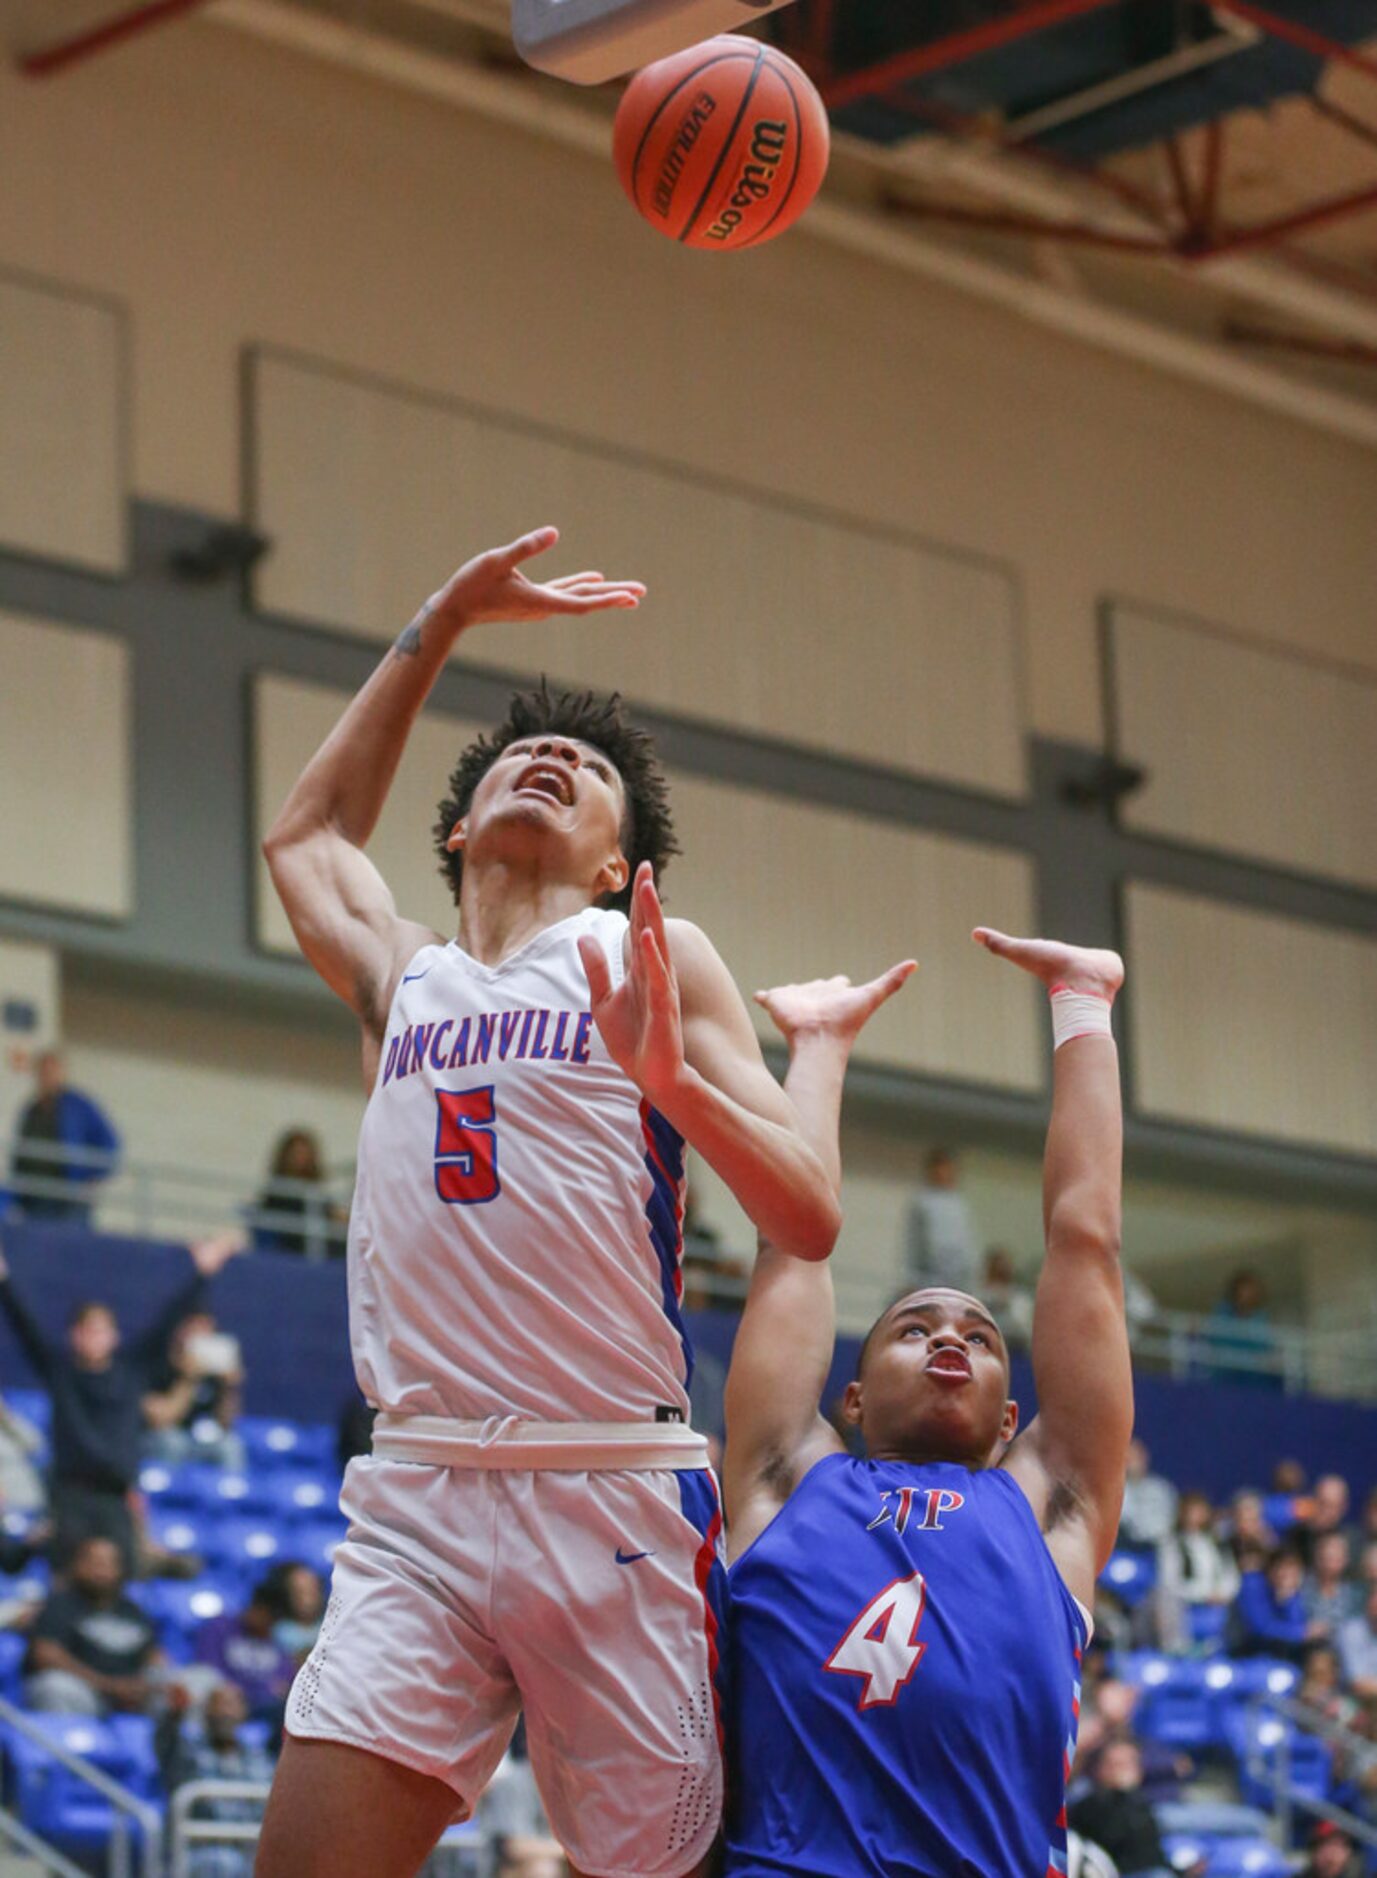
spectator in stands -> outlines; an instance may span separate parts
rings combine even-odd
[[[264,1581],[264,1589],[274,1609],[273,1638],[297,1661],[303,1660],[315,1643],[324,1615],[325,1602],[323,1582],[319,1574],[309,1566],[299,1561],[286,1561],[275,1567]]]
[[[1337,1644],[1346,1682],[1351,1693],[1362,1703],[1377,1701],[1377,1584],[1368,1586],[1363,1613],[1344,1622],[1338,1634]]]
[[[90,1218],[94,1186],[109,1176],[116,1164],[120,1145],[119,1135],[95,1099],[67,1084],[64,1060],[56,1050],[45,1050],[35,1061],[35,1095],[20,1113],[12,1155],[10,1176],[26,1218],[82,1221]]]
[[[216,1671],[240,1690],[254,1718],[278,1724],[296,1668],[296,1656],[273,1635],[280,1609],[270,1580],[256,1586],[244,1610],[209,1619],[198,1629],[194,1642],[195,1662]]]
[[[1242,1578],[1229,1551],[1213,1533],[1213,1507],[1208,1495],[1194,1490],[1181,1496],[1175,1533],[1158,1548],[1157,1585],[1153,1593],[1159,1642],[1163,1649],[1180,1652],[1189,1649],[1196,1638],[1190,1618],[1193,1607],[1227,1608],[1239,1593]]]
[[[984,1270],[979,1287],[979,1295],[989,1307],[1008,1345],[1014,1348],[1027,1348],[1031,1341],[1034,1296],[1031,1288],[1020,1280],[1011,1257],[1004,1248],[992,1247],[985,1254]]]
[[[1351,1546],[1357,1543],[1360,1534],[1348,1519],[1351,1501],[1350,1489],[1346,1480],[1338,1474],[1326,1474],[1316,1481],[1304,1516],[1295,1536],[1308,1563],[1313,1563],[1315,1546],[1327,1535],[1336,1534],[1343,1536]]]
[[[1069,1825],[1078,1833],[1102,1848],[1114,1861],[1122,1878],[1164,1870],[1168,1865],[1151,1804],[1142,1792],[1143,1766],[1139,1745],[1131,1736],[1105,1743],[1093,1767],[1093,1790],[1069,1809]]]
[[[255,1203],[257,1215],[252,1234],[253,1248],[302,1255],[339,1257],[345,1252],[347,1212],[332,1201],[324,1185],[325,1177],[319,1140],[313,1132],[299,1128],[284,1132],[274,1148],[267,1182]]]
[[[125,1595],[125,1576],[118,1547],[107,1537],[89,1537],[80,1543],[72,1557],[67,1587],[54,1590],[39,1612],[32,1626],[25,1699],[33,1709],[90,1715],[144,1711],[150,1696],[149,1673],[162,1661],[155,1630],[149,1617]]]
[[[1304,1569],[1298,1552],[1283,1546],[1270,1556],[1265,1572],[1244,1573],[1235,1607],[1236,1653],[1242,1655],[1269,1655],[1300,1663],[1311,1634],[1302,1596]]]
[[[1343,1691],[1341,1662],[1336,1648],[1327,1641],[1316,1641],[1307,1646],[1301,1678],[1294,1692],[1294,1700],[1310,1708],[1327,1721],[1347,1727],[1357,1713],[1358,1703]]]
[[[959,1164],[954,1154],[946,1147],[934,1147],[926,1156],[924,1184],[910,1205],[905,1227],[904,1258],[905,1286],[942,1285],[969,1292],[977,1286],[980,1267],[979,1236],[967,1201],[959,1189]]]
[[[1130,1548],[1156,1547],[1169,1538],[1175,1529],[1178,1499],[1176,1488],[1164,1476],[1151,1472],[1149,1451],[1142,1441],[1136,1438],[1130,1443],[1127,1459],[1127,1475],[1118,1538],[1118,1545]]]
[[[189,1249],[196,1274],[152,1325],[125,1342],[111,1307],[95,1300],[80,1304],[70,1316],[65,1349],[51,1342],[17,1294],[0,1245],[0,1304],[35,1371],[51,1392],[53,1401],[51,1493],[55,1561],[63,1565],[81,1540],[95,1534],[115,1541],[127,1576],[134,1574],[139,1553],[132,1502],[140,1461],[143,1399],[176,1324],[200,1307],[205,1285],[242,1246],[239,1237],[228,1234],[198,1242]]]
[[[47,1504],[46,1489],[36,1461],[44,1446],[43,1437],[37,1428],[0,1398],[0,1516],[17,1515],[35,1516],[45,1512]]]
[[[1227,1542],[1241,1574],[1264,1571],[1268,1557],[1276,1550],[1278,1540],[1276,1534],[1265,1518],[1263,1497],[1253,1489],[1241,1489],[1234,1496],[1226,1526]]]
[[[187,1725],[185,1696],[174,1690],[156,1731],[155,1744],[165,1792],[170,1799],[177,1789],[194,1781],[271,1783],[274,1763],[268,1748],[243,1739],[248,1710],[244,1693],[230,1681],[213,1688],[206,1701],[200,1729]],[[190,1878],[249,1878],[253,1857],[250,1849],[225,1845],[192,1849],[188,1867]],[[245,1798],[206,1798],[194,1804],[193,1817],[221,1822],[259,1822],[264,1803]]]
[[[1303,1464],[1298,1459],[1287,1457],[1277,1461],[1273,1469],[1270,1492],[1275,1495],[1297,1498],[1305,1495],[1308,1487],[1308,1474]]]
[[[1133,1718],[1141,1698],[1138,1687],[1108,1675],[1092,1686],[1083,1682],[1082,1701],[1077,1738],[1077,1753],[1068,1795],[1073,1803],[1093,1788],[1093,1771],[1104,1746],[1131,1736]],[[1141,1739],[1138,1744],[1142,1768],[1142,1793],[1153,1803],[1178,1797],[1182,1782],[1195,1772],[1191,1757],[1165,1743]]]
[[[1351,1575],[1352,1555],[1348,1537],[1341,1529],[1319,1534],[1312,1548],[1312,1562],[1303,1590],[1305,1606],[1314,1633],[1334,1639],[1344,1622],[1358,1614],[1362,1606],[1361,1594]]]
[[[1363,1878],[1365,1867],[1360,1849],[1344,1828],[1333,1820],[1319,1820],[1312,1829],[1308,1839],[1309,1856],[1301,1878]]]
[[[192,1460],[242,1473],[246,1463],[244,1444],[234,1428],[241,1410],[244,1375],[239,1341],[219,1330],[214,1317],[206,1310],[187,1316],[172,1333],[166,1356],[142,1405],[149,1433],[145,1449],[153,1457],[173,1463]]]
[[[1279,1390],[1285,1383],[1278,1364],[1279,1344],[1266,1310],[1266,1289],[1260,1275],[1246,1268],[1234,1272],[1219,1303],[1214,1307],[1200,1337],[1207,1354],[1204,1374],[1239,1385]]]

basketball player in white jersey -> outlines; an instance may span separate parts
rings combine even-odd
[[[283,1754],[258,1853],[258,1878],[408,1878],[449,1823],[472,1809],[524,1708],[534,1770],[555,1832],[584,1878],[679,1878],[706,1871],[722,1806],[715,1683],[722,1563],[720,1510],[703,1439],[687,1427],[690,1358],[678,1307],[684,1144],[703,1153],[772,1244],[807,1260],[827,1257],[840,1222],[832,1186],[762,1057],[742,1001],[710,943],[690,924],[663,920],[652,876],[674,850],[665,786],[648,743],[611,702],[534,693],[516,699],[507,722],[460,757],[436,834],[459,907],[453,941],[403,918],[364,851],[422,702],[459,637],[476,624],[636,606],[644,589],[589,573],[536,586],[521,566],[558,539],[548,528],[466,564],[406,629],[303,774],[264,844],[274,880],[306,957],[360,1018],[370,1099],[362,1128],[349,1252],[351,1335],[360,1386],[379,1411],[372,1455],[352,1464],[341,1501],[350,1521],[321,1635],[291,1694]]]

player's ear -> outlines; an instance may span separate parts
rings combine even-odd
[[[460,851],[465,847],[467,831],[467,818],[460,818],[455,824],[446,840],[445,846],[450,853]]]
[[[1001,1443],[1006,1446],[1012,1441],[1017,1430],[1019,1418],[1019,1409],[1016,1401],[1006,1400],[1000,1435]]]
[[[842,1417],[850,1426],[859,1427],[861,1422],[862,1404],[862,1383],[854,1379],[847,1384],[841,1400],[840,1410]]]
[[[600,869],[596,883],[596,897],[615,897],[624,890],[630,878],[631,868],[625,856],[619,849]]]

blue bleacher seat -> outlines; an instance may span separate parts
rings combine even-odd
[[[1217,1711],[1205,1678],[1206,1665],[1195,1659],[1166,1659],[1169,1665],[1167,1676],[1144,1681],[1134,1719],[1135,1729],[1143,1736],[1188,1750],[1196,1750],[1212,1745],[1218,1738]]]
[[[1328,1744],[1320,1737],[1300,1731],[1290,1721],[1261,1704],[1233,1711],[1225,1720],[1226,1739],[1237,1760],[1239,1789],[1243,1802],[1269,1810],[1275,1801],[1274,1771],[1283,1766],[1292,1798],[1328,1798],[1332,1784],[1332,1757]]]
[[[299,1423],[262,1417],[244,1416],[235,1426],[245,1444],[252,1467],[327,1468],[336,1465],[337,1431],[330,1423]]]
[[[333,1568],[334,1550],[347,1534],[347,1523],[341,1518],[304,1523],[291,1532],[288,1550],[285,1556],[299,1560],[309,1565],[328,1580]]]
[[[281,1523],[308,1521],[318,1522],[336,1512],[340,1485],[336,1475],[296,1470],[268,1476],[262,1483],[265,1504],[262,1510],[271,1513]]]
[[[294,1555],[294,1543],[276,1520],[234,1516],[207,1523],[204,1530],[206,1558],[217,1570],[235,1572],[241,1577],[253,1578],[261,1575],[280,1559]]]
[[[1289,1860],[1268,1838],[1255,1835],[1200,1840],[1195,1835],[1164,1834],[1163,1848],[1171,1865],[1178,1871],[1190,1871],[1204,1858],[1206,1878],[1290,1878],[1292,1868]]]
[[[6,1601],[13,1600],[37,1603],[47,1598],[51,1583],[51,1569],[46,1559],[32,1557],[21,1571],[0,1581]]]
[[[1100,1581],[1110,1589],[1127,1608],[1134,1608],[1152,1590],[1156,1582],[1156,1554],[1151,1551],[1122,1549],[1115,1552],[1108,1561]]]
[[[199,1556],[203,1554],[206,1541],[207,1525],[201,1517],[183,1509],[163,1507],[155,1503],[149,1507],[147,1523],[149,1534],[155,1543],[173,1553]]]
[[[28,1638],[23,1634],[13,1631],[0,1631],[0,1694],[13,1701],[18,1699],[22,1685],[23,1667],[28,1647]]]
[[[196,1632],[204,1622],[242,1605],[244,1592],[238,1579],[205,1575],[195,1580],[148,1580],[130,1586],[130,1595],[158,1626],[160,1640],[170,1656],[181,1663],[192,1659]]]
[[[1160,1833],[1183,1835],[1198,1839],[1266,1837],[1269,1823],[1268,1815],[1262,1810],[1231,1801],[1206,1799],[1165,1801],[1158,1802],[1153,1810]]]
[[[97,1851],[109,1843],[114,1809],[83,1781],[51,1759],[42,1748],[14,1730],[5,1730],[2,1737],[13,1773],[14,1800],[21,1820],[38,1834],[69,1850]],[[142,1717],[120,1718],[121,1724],[73,1716],[38,1714],[29,1718],[44,1735],[86,1759],[140,1796],[151,1793],[146,1773],[152,1753],[152,1724]]]
[[[4,1390],[4,1400],[15,1413],[22,1416],[46,1435],[51,1431],[52,1407],[51,1396],[47,1391],[20,1388]]]
[[[1228,1606],[1216,1604],[1194,1604],[1187,1607],[1187,1618],[1189,1631],[1192,1641],[1198,1645],[1219,1649],[1223,1649],[1229,1621],[1230,1611]]]

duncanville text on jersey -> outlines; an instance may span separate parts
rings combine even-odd
[[[540,1060],[586,1064],[590,1061],[591,1009],[579,1012],[531,1007],[411,1024],[388,1040],[380,1086],[408,1076],[428,1064],[435,1071],[486,1064],[491,1061]]]

